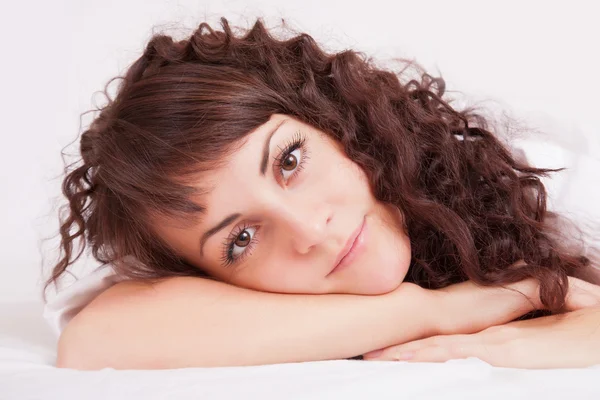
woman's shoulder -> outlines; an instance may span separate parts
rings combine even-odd
[[[68,323],[84,308],[95,298],[104,291],[121,281],[125,279],[117,274],[110,264],[106,264],[87,271],[81,271],[78,277],[71,274],[61,277],[60,282],[55,282],[52,286],[55,293],[48,296],[44,308],[44,317],[55,333],[59,335]]]
[[[137,358],[127,358],[136,354],[136,348],[162,343],[167,337],[171,337],[174,329],[171,325],[180,326],[182,321],[193,319],[202,320],[203,316],[202,310],[206,307],[215,307],[214,300],[233,290],[231,285],[199,277],[171,277],[153,280],[123,280],[111,286],[96,297],[76,315],[72,319],[61,333],[58,344],[57,367],[64,367],[80,369],[96,369],[108,365],[127,365]],[[196,311],[194,316],[189,315],[192,310]]]
[[[224,283],[203,277],[181,276],[156,279],[138,280],[128,279],[119,281],[99,294],[77,313],[67,325],[61,336],[65,336],[66,330],[71,332],[78,331],[93,332],[107,324],[119,324],[119,322],[132,320],[138,317],[142,313],[162,312],[175,313],[180,311],[173,308],[182,304],[194,302],[197,304],[202,303],[204,299],[211,301],[215,298],[224,294],[233,295],[232,291],[243,290]]]
[[[196,299],[206,296],[220,295],[224,291],[230,291],[234,286],[205,277],[185,276],[175,276],[155,279],[137,280],[131,279],[123,280],[111,286],[94,299],[85,309],[96,312],[100,310],[114,309],[117,310],[123,306],[124,302],[131,304],[159,301],[163,303],[173,300],[179,301],[183,298],[192,296]]]

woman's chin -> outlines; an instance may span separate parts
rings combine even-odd
[[[356,290],[355,294],[372,295],[378,295],[388,293],[398,288],[405,278],[409,266],[403,267],[405,266],[397,264],[388,268],[380,268],[371,270],[368,275],[360,277],[359,281],[356,284]]]

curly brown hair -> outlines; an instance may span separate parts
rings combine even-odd
[[[347,156],[367,171],[376,199],[401,209],[412,248],[410,269],[406,279],[428,288],[438,288],[469,279],[484,285],[503,285],[531,277],[540,281],[542,303],[551,311],[561,310],[567,290],[567,276],[589,265],[591,260],[568,249],[549,220],[555,215],[546,209],[546,189],[539,178],[560,170],[535,168],[518,159],[490,130],[490,122],[472,108],[457,110],[451,107],[452,99],[445,99],[445,81],[431,76],[412,60],[400,71],[379,68],[362,53],[352,50],[330,54],[322,50],[310,35],[302,33],[283,39],[273,37],[259,18],[250,30],[236,36],[225,18],[221,18],[222,32],[202,23],[188,39],[177,41],[164,34],[153,35],[145,50],[121,79],[117,94],[102,109],[80,139],[81,163],[68,167],[62,190],[68,201],[61,218],[61,256],[45,286],[57,280],[83,253],[86,242],[98,262],[112,263],[117,273],[136,280],[181,275],[203,276],[202,270],[185,262],[152,232],[149,215],[157,212],[182,219],[199,218],[204,207],[189,200],[194,191],[184,178],[214,167],[249,132],[268,121],[272,113],[288,114],[329,134],[342,144]],[[419,79],[407,79],[409,67],[419,72]],[[73,246],[77,240],[84,242],[77,253]]]

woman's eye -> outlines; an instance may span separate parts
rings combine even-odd
[[[302,152],[300,148],[297,148],[286,156],[284,160],[282,160],[281,165],[281,173],[284,180],[288,180],[298,167],[301,159]]]
[[[256,231],[256,227],[248,227],[241,232],[234,240],[231,245],[230,251],[233,258],[236,258],[243,254],[247,246],[251,243],[253,238]]]

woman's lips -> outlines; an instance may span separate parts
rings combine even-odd
[[[351,263],[360,253],[365,246],[367,229],[366,222],[366,218],[363,218],[361,225],[355,230],[348,240],[345,247],[340,253],[333,268],[327,276],[339,271]]]

